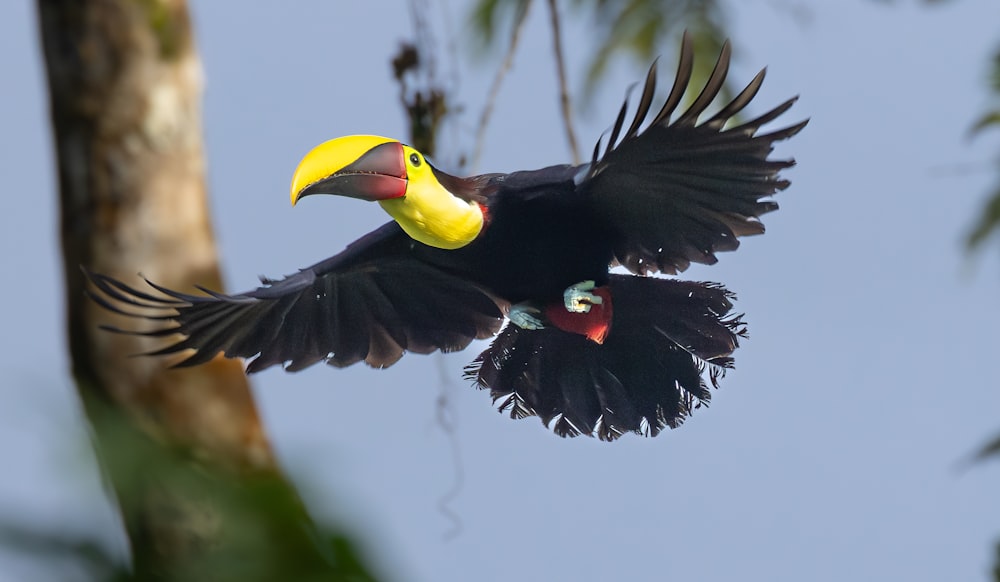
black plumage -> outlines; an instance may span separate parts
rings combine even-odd
[[[536,414],[559,435],[595,434],[603,440],[612,440],[628,431],[655,436],[665,427],[677,428],[694,409],[709,402],[712,394],[702,376],[707,367],[711,384],[717,387],[717,380],[732,363],[731,353],[738,347],[738,338],[747,334],[740,316],[731,313],[733,295],[718,284],[612,274],[608,284],[616,306],[611,331],[602,344],[553,328],[531,331],[508,325],[491,345],[466,368],[466,377],[490,392],[501,412],[507,412],[513,419]]]
[[[413,257],[413,243],[393,221],[353,243],[345,251],[282,280],[266,281],[263,287],[244,293],[227,295],[200,288],[207,295],[196,295],[169,290],[149,282],[161,295],[145,293],[112,278],[90,272],[95,289],[94,299],[112,311],[137,317],[166,320],[175,324],[153,331],[134,332],[108,327],[110,331],[156,336],[181,334],[187,337],[148,355],[167,355],[196,350],[175,365],[188,366],[204,363],[220,352],[230,357],[253,358],[247,367],[250,373],[281,364],[294,371],[322,361],[340,368],[362,361],[374,367],[386,367],[396,362],[406,351],[422,353],[463,350],[472,340],[491,337],[504,321],[501,306],[478,285]],[[120,304],[141,308],[143,312],[123,308]]]
[[[159,294],[147,293],[108,277],[91,273],[97,302],[115,311],[166,323],[154,331],[118,331],[154,336],[181,334],[184,338],[152,353],[163,355],[195,350],[178,365],[198,365],[221,352],[230,357],[251,358],[249,372],[280,364],[294,371],[321,361],[340,367],[363,361],[378,368],[394,364],[405,352],[455,351],[498,332],[511,305],[539,308],[560,302],[567,287],[589,280],[609,291],[614,310],[604,343],[546,320],[544,329],[531,330],[508,325],[466,371],[479,387],[489,389],[500,408],[515,417],[537,415],[563,437],[586,433],[610,440],[628,431],[654,435],[666,427],[674,427],[711,396],[702,375],[708,367],[710,383],[728,366],[744,327],[740,318],[731,314],[731,294],[720,285],[640,276],[658,272],[676,274],[695,262],[714,264],[717,252],[735,250],[739,237],[764,232],[759,216],[778,208],[770,197],[790,184],[777,174],[795,162],[768,159],[775,143],[801,131],[806,121],[764,134],[758,131],[790,108],[794,98],[755,118],[727,127],[755,96],[763,81],[764,70],[716,113],[699,122],[724,85],[731,53],[727,42],[711,77],[686,110],[674,116],[688,89],[694,56],[689,38],[684,37],[677,76],[663,106],[649,119],[656,88],[656,66],[651,67],[635,112],[626,129],[627,105],[623,106],[606,142],[599,141],[589,164],[461,178],[434,169],[435,178],[456,197],[483,205],[487,223],[476,240],[461,248],[446,251],[411,239],[395,221],[384,225],[330,259],[246,293],[193,295],[153,286]],[[609,267],[618,264],[635,275],[610,275]]]

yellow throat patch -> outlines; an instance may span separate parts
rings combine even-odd
[[[463,200],[455,196],[437,181],[430,166],[419,152],[408,146],[403,145],[408,181],[406,193],[404,197],[379,201],[383,209],[390,214],[411,238],[433,247],[450,250],[464,247],[475,239],[482,230],[484,221],[482,210],[477,203]]]

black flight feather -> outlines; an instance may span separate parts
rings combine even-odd
[[[128,330],[106,325],[110,331],[150,337],[182,337],[148,355],[168,355],[194,349],[193,353],[175,366],[191,366],[206,362],[220,353],[230,357],[251,358],[248,373],[276,365],[286,365],[291,372],[322,361],[341,368],[363,360],[373,367],[385,367],[397,362],[406,350],[427,353],[435,350],[452,351],[461,349],[474,339],[493,336],[502,323],[502,305],[476,284],[415,257],[412,242],[394,221],[371,233],[336,256],[279,281],[272,281],[255,290],[231,295],[201,289],[202,295],[180,292],[146,281],[158,296],[103,275],[86,272],[92,284],[91,296],[102,306],[119,315],[156,321],[162,325],[149,330]],[[137,311],[123,309],[119,304],[134,307]]]
[[[778,176],[779,171],[795,164],[792,160],[768,160],[775,143],[793,136],[805,126],[806,121],[758,136],[758,129],[780,116],[795,102],[794,98],[751,120],[727,129],[726,124],[743,112],[757,94],[766,74],[762,69],[740,93],[704,122],[698,121],[723,89],[729,69],[731,45],[725,42],[712,74],[690,106],[672,122],[671,118],[689,87],[694,60],[691,38],[685,34],[681,47],[678,69],[671,90],[658,114],[641,131],[656,89],[655,66],[650,70],[631,124],[620,142],[615,143],[624,123],[624,107],[617,118],[603,156],[596,158],[600,143],[580,189],[588,195],[596,215],[603,217],[614,234],[614,262],[640,275],[658,271],[673,274],[686,269],[691,262],[714,264],[717,252],[735,250],[740,237],[764,232],[760,217],[778,207],[769,197],[788,186],[788,181]]]

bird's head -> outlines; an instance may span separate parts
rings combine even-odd
[[[413,239],[438,248],[455,249],[466,245],[478,236],[483,226],[483,212],[478,203],[458,197],[447,189],[438,178],[438,173],[420,152],[395,140],[372,135],[356,135],[333,139],[313,148],[299,163],[292,180],[290,195],[293,205],[306,196],[321,194],[338,195],[378,202]]]

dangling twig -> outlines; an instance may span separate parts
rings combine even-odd
[[[477,171],[488,124],[491,117],[502,82],[512,66],[514,55],[518,46],[521,33],[532,1],[525,0],[518,6],[513,25],[508,50],[496,74],[481,115],[477,130],[475,146],[472,158],[471,168],[474,174]]]
[[[556,62],[560,96],[560,103],[566,135],[574,164],[581,164],[579,149],[572,120],[572,112],[565,67],[565,61],[562,49],[561,29],[556,0],[548,0],[551,22],[554,53]]]

